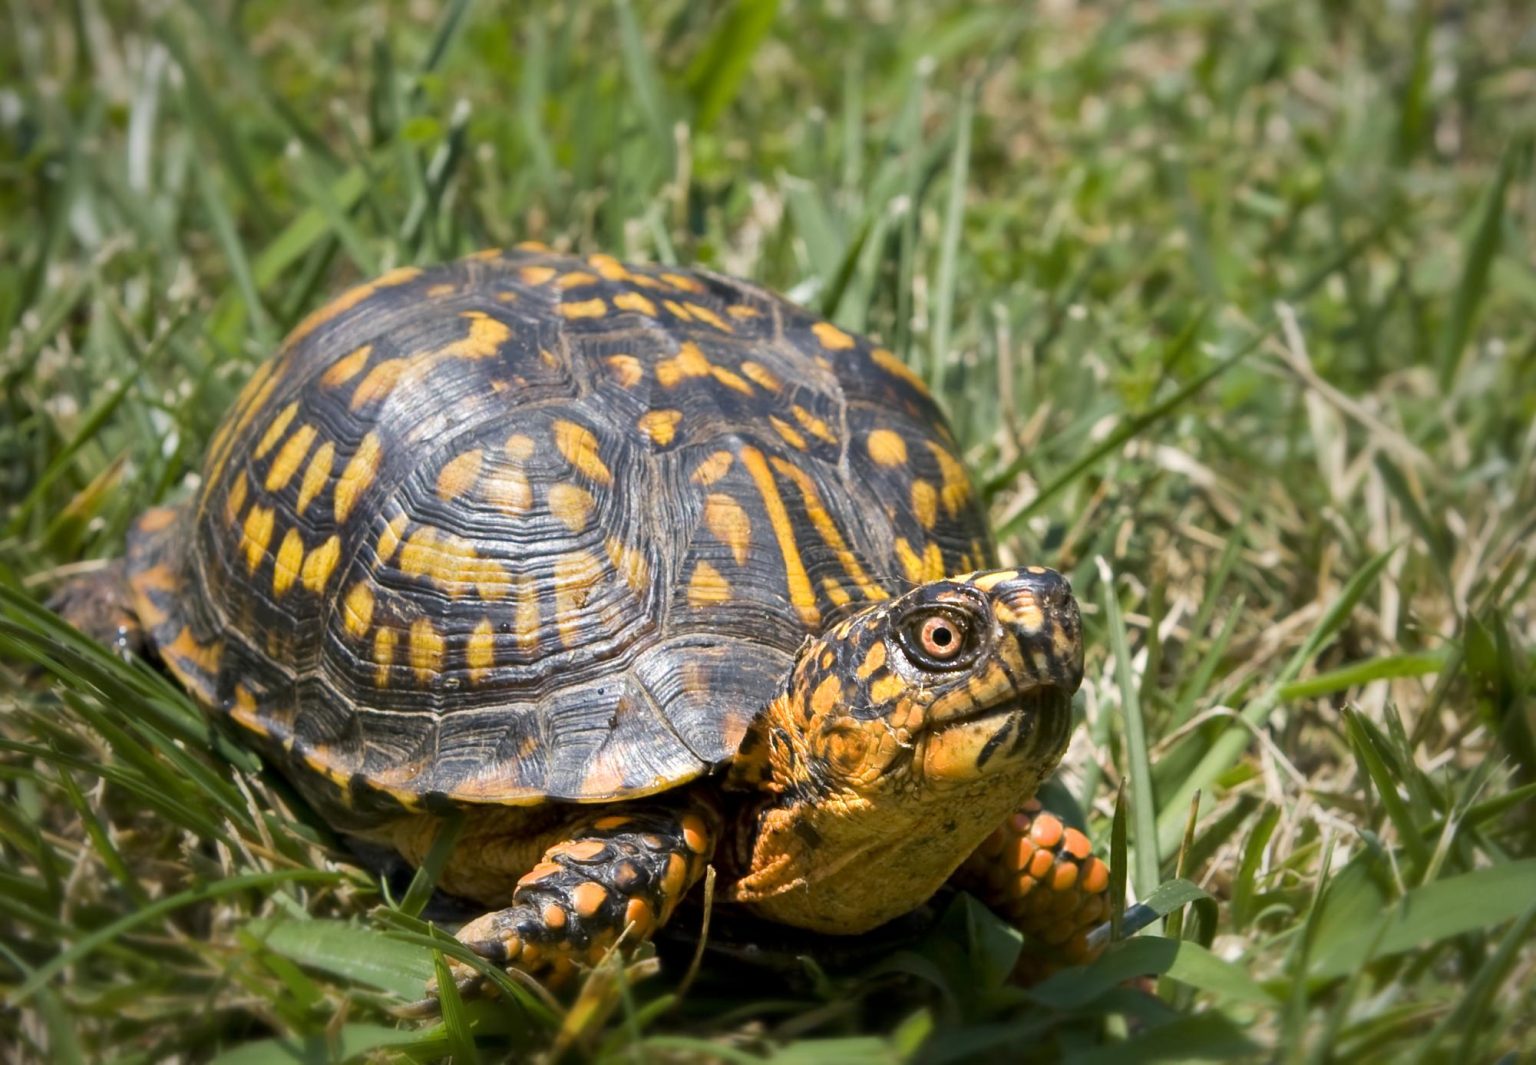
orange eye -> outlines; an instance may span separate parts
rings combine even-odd
[[[966,613],[945,607],[925,610],[907,619],[900,629],[900,642],[908,658],[919,667],[932,670],[951,670],[965,667],[979,653],[972,620]]]
[[[923,621],[918,632],[919,645],[928,656],[941,661],[949,660],[959,654],[964,644],[963,636],[953,618],[941,615],[933,615]]]

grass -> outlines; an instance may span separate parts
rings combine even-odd
[[[603,1060],[968,1061],[1036,1053],[1075,1060],[1507,1061],[1536,1051],[1536,824],[1536,269],[1536,16],[1517,0],[1471,5],[1321,2],[873,5],[855,19],[810,4],[360,5],[9,0],[0,47],[0,659],[0,1056],[17,1061],[593,1058]],[[952,415],[1008,556],[1069,570],[1088,617],[1089,670],[1068,782],[1137,897],[1153,896],[1169,919],[1087,965],[1026,990],[1007,982],[1018,940],[963,896],[899,943],[770,951],[750,968],[718,928],[691,984],[687,936],[648,957],[599,969],[572,1002],[505,981],[503,1001],[445,999],[439,1019],[397,1017],[448,951],[428,878],[381,886],[246,753],[217,739],[168,681],[77,640],[34,605],[60,578],[119,552],[126,523],[144,506],[186,490],[220,412],[301,314],[359,276],[520,239],[716,267],[777,286],[849,327],[878,333],[931,382]]]

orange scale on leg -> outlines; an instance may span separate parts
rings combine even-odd
[[[1043,814],[1035,818],[1030,830],[1030,836],[1040,847],[1053,848],[1059,843],[1063,835],[1063,827],[1060,821],[1052,815]]]
[[[1048,851],[1041,850],[1036,852],[1029,861],[1027,868],[1028,872],[1038,880],[1044,880],[1054,864],[1054,856]]]

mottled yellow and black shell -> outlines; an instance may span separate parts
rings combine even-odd
[[[918,380],[894,355],[754,286],[705,272],[577,259],[531,248],[487,253],[437,268],[397,270],[346,294],[305,320],[250,382],[211,443],[200,491],[183,506],[146,513],[130,538],[129,569],[139,607],[161,658],[202,702],[251,732],[302,776],[413,805],[606,800],[657,792],[730,759],[749,720],[774,696],[803,638],[842,614],[926,580],[993,564],[987,529],[945,423]]]

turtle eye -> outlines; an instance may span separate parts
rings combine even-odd
[[[924,611],[910,618],[901,628],[901,642],[908,657],[918,666],[929,669],[948,670],[957,669],[968,663],[976,651],[973,623],[964,613],[948,609]]]

